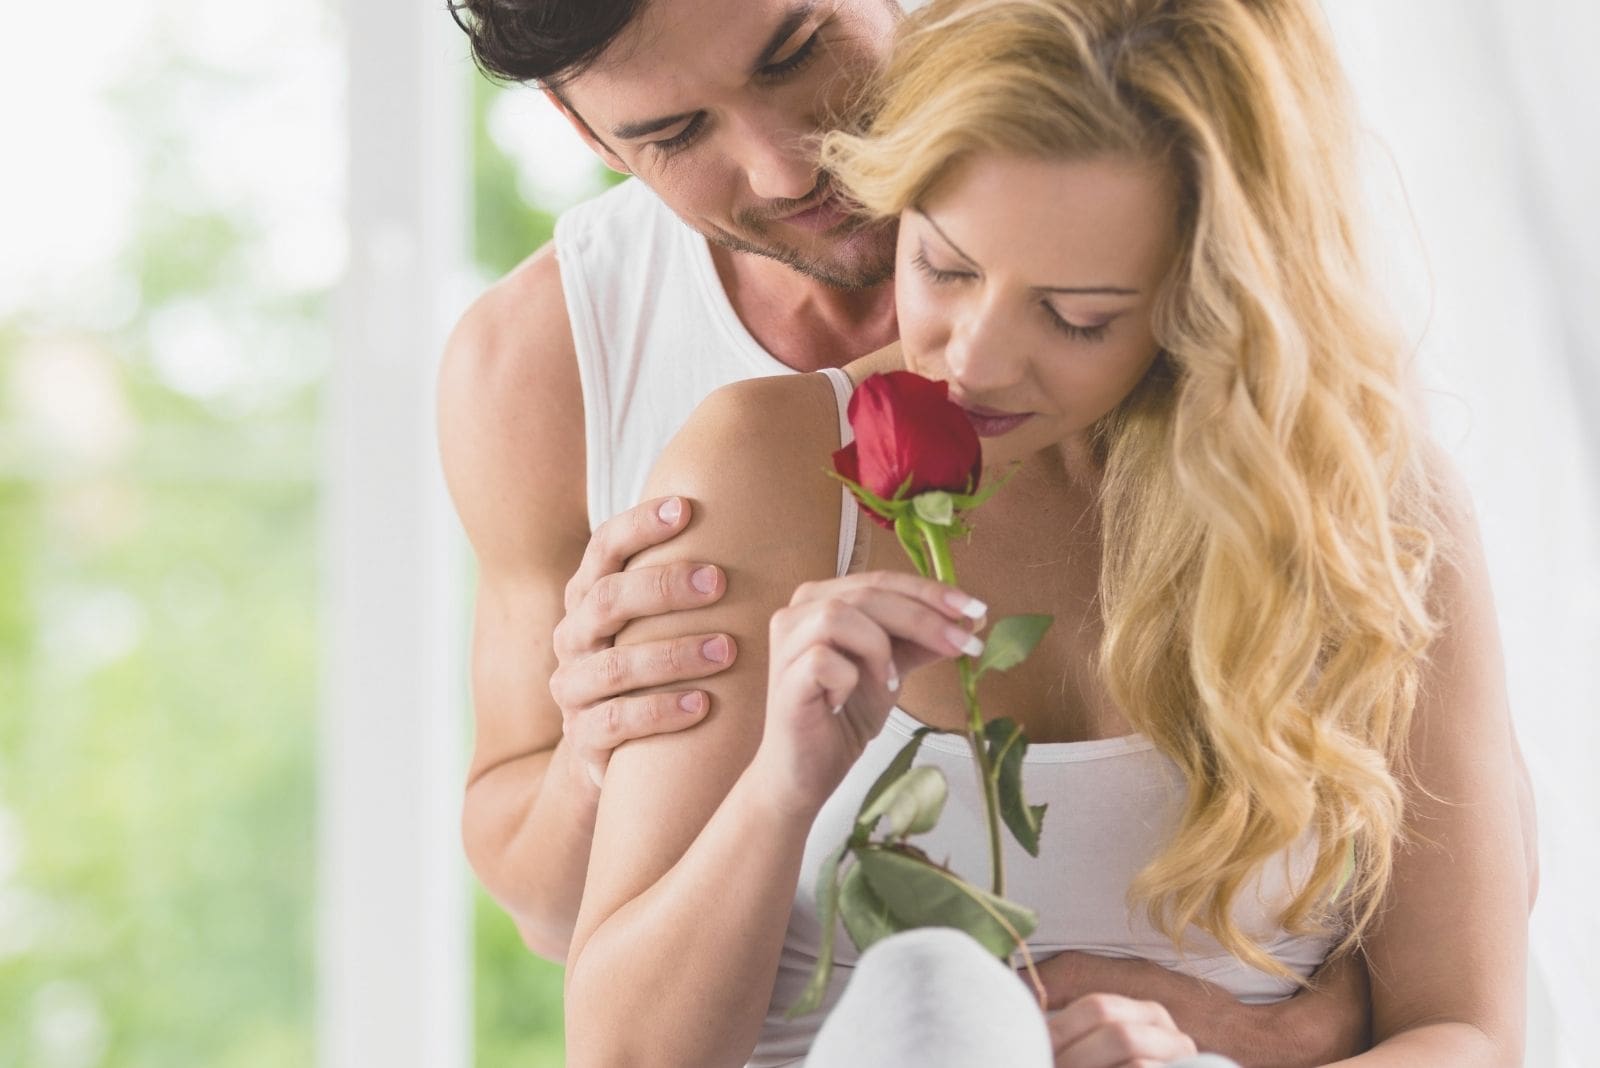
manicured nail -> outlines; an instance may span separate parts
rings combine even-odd
[[[719,636],[708,640],[702,645],[702,654],[709,662],[722,663],[728,659],[729,651],[728,643],[726,638]]]
[[[683,712],[694,714],[701,712],[704,707],[705,695],[697,691],[682,694],[677,702]]]
[[[837,716],[842,713],[844,707],[842,704],[833,707],[831,711],[833,715]]]
[[[946,603],[959,611],[968,618],[976,620],[984,618],[987,613],[988,609],[985,603],[977,599],[956,591],[950,591],[945,594]]]
[[[588,776],[594,785],[598,788],[603,786],[603,772],[597,765],[590,763],[586,763],[585,766]]]
[[[945,628],[945,638],[962,653],[968,656],[976,657],[982,654],[985,647],[982,639],[957,627],[951,626]]]
[[[708,594],[714,591],[716,583],[716,568],[709,566],[704,566],[694,570],[690,575],[691,584],[696,590],[704,594]]]
[[[900,687],[900,680],[897,669],[894,663],[891,660],[888,665],[888,673],[886,683],[887,689],[891,692],[897,692]]]
[[[663,503],[658,509],[658,517],[664,524],[671,525],[677,523],[682,514],[682,501],[676,498],[671,498]]]

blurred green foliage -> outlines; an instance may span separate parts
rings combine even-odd
[[[315,390],[293,388],[244,414],[220,412],[164,383],[151,367],[147,327],[157,303],[145,303],[126,326],[97,334],[14,324],[0,335],[0,385],[8,432],[0,449],[0,830],[0,935],[0,1067],[43,1068],[113,1064],[123,1068],[274,1068],[312,1062],[313,733],[317,675],[314,454]],[[50,403],[71,415],[75,387],[111,401],[130,429],[108,445],[94,446],[98,424],[42,419],[20,384],[43,375]],[[230,242],[197,242],[157,283],[168,299],[205,299]],[[324,319],[322,300],[310,300],[297,312],[313,325]],[[196,230],[225,235],[226,219],[195,217]]]
[[[262,286],[246,268],[268,228],[245,204],[197,195],[185,148],[195,136],[193,101],[248,89],[248,79],[149,49],[131,86],[112,86],[106,104],[126,122],[141,184],[126,241],[105,251],[104,271],[128,280],[136,299],[114,325],[81,325],[41,308],[0,316],[0,1068],[286,1068],[314,1063],[314,849],[318,635],[316,446],[320,383],[332,349],[329,291]],[[479,891],[475,903],[476,1063],[484,1068],[552,1068],[562,1063],[561,968],[528,954],[506,916]],[[549,238],[554,217],[524,199],[516,163],[489,136],[486,116],[501,91],[478,79],[473,97],[476,260],[486,279],[504,272]],[[159,317],[184,306],[215,318],[244,371],[235,384],[197,389],[161,362]],[[616,179],[596,163],[594,190]]]

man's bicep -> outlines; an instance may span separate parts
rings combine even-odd
[[[472,646],[473,702],[478,731],[473,775],[498,763],[553,746],[560,738],[561,720],[547,687],[556,662],[551,635],[564,613],[564,590],[588,543],[582,392],[554,256],[537,256],[477,301],[450,338],[439,377],[439,444],[446,482],[479,566]]]
[[[588,540],[584,406],[576,354],[554,254],[547,249],[477,299],[453,332],[441,363],[438,385],[438,429],[441,460],[447,486],[480,565],[498,567],[509,572],[548,573],[557,562],[550,556]]]

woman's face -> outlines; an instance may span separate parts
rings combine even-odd
[[[896,279],[898,315],[906,365],[924,376],[949,382],[951,398],[967,410],[984,441],[986,464],[1001,464],[1078,437],[1131,393],[1157,355],[1150,318],[1159,286],[1169,269],[1176,244],[1176,194],[1167,168],[1123,156],[1047,161],[1008,155],[978,154],[961,160],[921,203],[903,213],[898,240]]]

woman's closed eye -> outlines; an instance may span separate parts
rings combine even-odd
[[[947,284],[975,277],[971,272],[945,269],[934,266],[927,258],[924,251],[920,250],[913,255],[912,260],[914,266],[932,281],[939,284]]]
[[[1040,300],[1039,305],[1044,311],[1052,326],[1074,340],[1089,342],[1096,342],[1104,339],[1110,327],[1110,320],[1092,325],[1079,324],[1066,318],[1047,300]],[[955,270],[935,266],[927,257],[924,251],[920,250],[912,255],[912,264],[935,284],[950,285],[975,278],[975,274],[969,271]]]
[[[1090,342],[1101,341],[1106,335],[1110,326],[1110,320],[1096,324],[1087,326],[1072,322],[1063,316],[1046,300],[1041,300],[1040,304],[1045,310],[1053,325],[1072,339]]]

